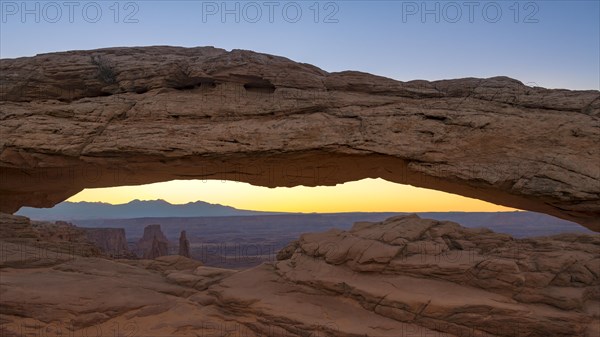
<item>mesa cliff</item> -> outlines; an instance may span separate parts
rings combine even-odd
[[[97,257],[104,255],[101,249],[88,239],[85,230],[63,221],[52,222],[32,221],[28,218],[0,213],[0,267],[9,267],[22,264],[33,266],[45,265],[49,263],[59,263],[71,259],[75,256]]]
[[[145,226],[143,236],[136,244],[136,253],[139,257],[143,257],[145,259],[154,259],[158,257],[168,255],[169,245],[169,241],[163,233],[159,224]]]
[[[382,178],[394,182],[445,191],[516,208],[546,213],[579,223],[600,232],[600,146],[600,92],[533,88],[506,77],[404,82],[354,71],[332,73],[281,57],[240,50],[227,51],[214,48],[143,47],[63,52],[24,58],[0,60],[0,134],[0,211],[13,213],[23,206],[50,207],[85,188],[141,184],[178,179],[229,179],[263,186],[330,185],[365,178]]]
[[[102,252],[107,255],[114,258],[123,257],[127,257],[131,258],[135,255],[129,251],[124,228],[82,228],[88,240],[98,247],[99,247]]]
[[[76,256],[135,259],[137,257],[128,249],[124,228],[88,228],[78,227],[68,222],[60,221],[53,222],[41,221],[33,221],[26,217],[0,213],[0,256],[4,262],[10,263],[10,255],[6,255],[7,251],[1,250],[9,246],[2,246],[2,244],[11,246],[12,253],[24,256],[30,256],[34,261],[37,257],[43,265],[49,256],[40,255],[45,252],[50,252],[51,256],[60,255],[67,259]]]

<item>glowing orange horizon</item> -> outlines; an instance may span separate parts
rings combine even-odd
[[[325,213],[361,211],[366,212],[395,212],[462,211],[481,212],[514,211],[515,209],[453,194],[389,182],[382,179],[364,179],[334,186],[275,188],[261,187],[239,182],[214,180],[203,181],[197,180],[180,180],[136,186],[125,186],[105,188],[86,189],[68,199],[70,201],[106,202],[112,204],[123,204],[135,199],[144,200],[162,199],[173,204],[183,204],[200,200],[211,203],[216,203],[241,209],[282,212],[316,212]]]

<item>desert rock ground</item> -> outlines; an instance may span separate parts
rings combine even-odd
[[[278,261],[241,271],[204,267],[200,262],[180,256],[164,256],[151,260],[112,259],[106,256],[90,254],[86,256],[57,251],[57,245],[42,244],[34,247],[31,240],[13,237],[33,229],[27,218],[3,215],[0,229],[19,222],[18,230],[2,231],[2,257],[0,265],[0,322],[5,336],[65,335],[70,336],[366,336],[575,336],[596,337],[600,331],[600,239],[599,235],[565,234],[551,237],[516,239],[484,229],[466,229],[455,223],[403,216],[376,223],[356,223],[350,231],[332,230],[320,233],[306,233],[279,253]]]

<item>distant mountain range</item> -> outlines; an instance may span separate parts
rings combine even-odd
[[[199,201],[182,204],[172,204],[164,200],[156,200],[142,201],[137,199],[128,203],[115,205],[101,202],[70,202],[66,201],[58,204],[51,208],[39,208],[23,207],[15,214],[29,217],[34,220],[81,220],[104,219],[120,219],[150,217],[207,217],[230,216],[243,216],[258,215],[281,214],[281,213],[244,210],[237,209],[233,207]]]
[[[396,215],[409,214],[400,212],[354,212],[332,213],[300,213],[266,212],[237,209],[233,207],[199,201],[183,204],[172,204],[164,200],[156,200],[146,201],[134,200],[128,203],[116,205],[98,202],[63,202],[51,208],[44,209],[24,207],[16,213],[37,220],[53,221],[65,220],[84,227],[124,227],[129,237],[138,237],[147,224],[161,224],[169,237],[177,237],[181,230],[188,230],[189,235],[202,228],[202,232],[211,231],[209,227],[213,226],[218,231],[228,228],[238,230],[250,230],[254,227],[269,228],[268,232],[283,231],[281,237],[291,233],[294,238],[301,233],[309,231],[319,231],[334,227],[349,229],[356,221],[380,221]],[[592,233],[580,225],[544,214],[524,211],[514,212],[418,212],[419,217],[453,221],[467,227],[486,227],[498,232],[506,233],[519,237],[546,235],[568,232]]]

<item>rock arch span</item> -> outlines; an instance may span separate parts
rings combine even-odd
[[[600,92],[555,90],[527,86],[507,77],[401,82],[360,72],[328,73],[318,68],[279,57],[240,50],[227,51],[214,48],[143,47],[64,52],[0,61],[0,132],[0,211],[12,213],[22,206],[50,207],[85,188],[140,184],[179,179],[230,179],[264,186],[329,185],[371,177],[464,195],[508,206],[550,214],[579,223],[600,232]]]

